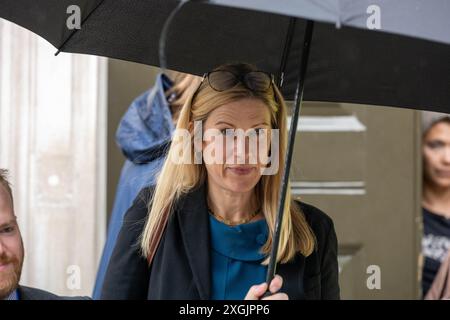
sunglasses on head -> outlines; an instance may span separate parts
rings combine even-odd
[[[274,82],[274,77],[273,75],[263,71],[252,71],[241,73],[235,73],[231,71],[225,70],[216,70],[204,74],[201,82],[202,84],[206,78],[210,87],[216,91],[220,92],[228,90],[234,87],[240,83],[250,90],[257,92],[264,92],[268,90]]]

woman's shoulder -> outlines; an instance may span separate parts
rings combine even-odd
[[[334,224],[332,219],[324,212],[320,209],[312,205],[299,200],[295,200],[298,205],[299,205],[301,210],[305,216],[305,218],[308,223],[313,230],[317,237],[321,234],[327,234],[334,228]]]
[[[143,188],[138,194],[135,198],[132,205],[128,210],[124,217],[124,221],[127,222],[139,221],[140,220],[145,219],[148,213],[148,208],[154,192],[155,186],[149,186]]]

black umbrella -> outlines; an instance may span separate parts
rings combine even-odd
[[[200,75],[226,62],[245,61],[283,78],[282,93],[289,100],[293,100],[299,76],[298,71],[307,19],[315,21],[304,99],[310,101],[332,101],[402,107],[450,113],[450,25],[450,2],[445,0],[269,0],[212,0],[210,1],[188,1],[177,14],[170,25],[166,40],[167,68]],[[9,20],[30,30],[46,39],[60,51],[92,54],[159,66],[159,42],[165,22],[181,1],[171,0],[0,0],[0,17]],[[370,3],[381,7],[381,31],[364,30],[368,15],[365,7]],[[66,10],[75,4],[81,10],[81,29],[69,29],[66,24],[75,11]],[[265,10],[275,10],[276,14],[216,5],[210,3],[238,5],[253,9],[259,6]],[[422,40],[411,37],[416,33]],[[284,15],[290,12],[294,17]],[[395,26],[390,22],[398,20]]]
[[[159,66],[200,75],[224,63],[238,61],[249,62],[266,71],[276,74],[283,94],[286,98],[295,100],[276,226],[271,257],[277,256],[281,222],[301,100],[359,103],[410,108],[450,113],[450,4],[445,0],[215,0],[208,1],[138,0],[0,0],[0,17],[14,22],[44,37],[60,51],[93,54]],[[75,4],[81,13],[80,29],[69,28],[66,21],[78,11],[66,10]],[[270,260],[267,282],[272,279],[275,272],[275,259]],[[377,23],[370,24],[372,18],[380,20],[380,30],[367,30],[373,27],[377,29]]]

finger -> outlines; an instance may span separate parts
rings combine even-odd
[[[259,300],[262,295],[264,294],[267,289],[267,285],[266,283],[262,283],[264,284],[256,285],[252,286],[249,290],[245,298],[245,300]]]
[[[263,300],[289,300],[289,298],[287,294],[285,293],[277,293],[273,295],[271,295],[262,299]]]
[[[283,280],[281,276],[277,275],[275,275],[275,276],[271,282],[270,287],[269,289],[271,293],[275,293],[279,291],[282,287],[283,283]]]

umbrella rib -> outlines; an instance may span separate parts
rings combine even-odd
[[[173,20],[177,14],[182,8],[187,1],[181,1],[173,10],[168,17],[163,26],[159,42],[159,59],[160,67],[164,72],[167,68],[167,60],[165,54],[166,43],[169,30]],[[199,2],[201,1],[196,1]]]
[[[161,34],[159,41],[159,66],[163,71],[167,69],[167,61],[165,52],[166,50],[166,45],[168,33],[173,20],[178,13],[187,2],[202,3],[208,3],[210,0],[179,0],[180,1],[178,4],[169,15],[164,24],[162,29]]]
[[[286,69],[287,59],[288,61],[288,56],[291,46],[293,38],[295,27],[296,18],[291,17],[289,21],[288,31],[287,34],[281,60],[278,76],[279,77],[278,82],[279,87],[281,88],[283,84],[284,80],[284,73]]]
[[[56,57],[63,49],[63,48],[70,39],[74,36],[77,31],[81,30],[81,27],[87,20],[91,15],[92,13],[96,11],[96,10],[104,1],[105,0],[101,0],[94,8],[82,21],[80,27],[71,32],[67,38],[59,47],[55,55]]]

